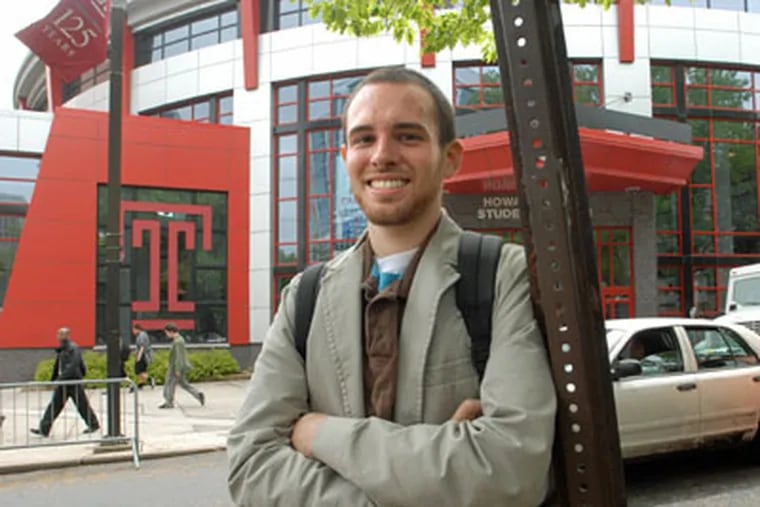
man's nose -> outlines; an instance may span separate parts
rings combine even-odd
[[[391,136],[379,136],[375,143],[371,161],[373,165],[381,169],[386,167],[393,166],[397,163],[399,155],[398,150],[398,145]]]

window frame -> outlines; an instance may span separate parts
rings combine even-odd
[[[710,326],[694,326],[686,325],[683,326],[695,363],[697,369],[697,373],[703,372],[729,370],[733,370],[745,368],[756,367],[760,365],[760,358],[753,348],[749,346],[743,338],[738,333],[728,330],[737,336],[733,337],[745,351],[749,350],[758,362],[751,364],[741,364],[737,361],[735,353],[730,344],[727,340],[724,331],[726,328],[720,325]],[[726,349],[730,354],[730,361],[734,364],[725,364],[721,366],[707,367],[703,366],[690,333],[691,330],[704,331],[702,332],[711,331],[715,332],[726,347]],[[727,360],[721,357],[721,360]]]
[[[642,329],[631,334],[625,342],[620,348],[613,362],[617,362],[626,359],[632,359],[629,357],[621,357],[629,348],[633,341],[645,333],[660,332],[664,332],[668,333],[668,337],[673,343],[677,356],[680,361],[680,371],[668,371],[649,374],[645,374],[642,367],[642,374],[623,378],[622,381],[632,379],[636,380],[658,378],[680,375],[689,374],[686,358],[683,348],[682,342],[679,338],[677,330],[672,326],[662,326],[650,328]],[[643,361],[636,359],[641,363]]]
[[[233,97],[233,92],[230,90],[224,92],[192,98],[187,100],[166,104],[140,112],[140,116],[150,116],[176,120],[181,121],[194,121],[203,123],[231,125],[234,112],[234,101],[232,109],[228,112],[222,113],[220,105],[222,100]],[[190,119],[174,118],[170,118],[160,115],[190,106],[191,116],[195,114],[195,107],[205,104],[208,106],[208,115],[196,118],[192,116]],[[230,123],[224,123],[220,120],[224,119],[230,119]]]
[[[202,49],[203,48],[193,49],[192,44],[193,35],[191,27],[193,23],[217,17],[219,21],[218,27],[214,30],[210,30],[198,33],[197,36],[204,35],[216,31],[219,35],[217,44],[221,44],[222,31],[234,25],[221,25],[221,16],[231,12],[236,12],[237,22],[237,39],[241,38],[242,34],[240,5],[238,0],[228,0],[228,1],[191,12],[161,23],[149,27],[134,34],[135,46],[135,68],[147,65],[181,54]],[[188,27],[188,36],[166,44],[163,39],[165,33],[178,29],[184,26]],[[187,40],[187,49],[175,55],[165,56],[163,50],[168,45],[175,44],[182,40]],[[159,35],[162,37],[161,49],[162,49],[161,57],[153,60],[154,42],[154,37]]]

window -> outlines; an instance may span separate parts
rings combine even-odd
[[[653,104],[653,115],[660,118],[679,119],[691,125],[694,143],[704,148],[704,157],[697,165],[686,188],[669,195],[656,197],[656,216],[658,260],[660,266],[681,267],[681,309],[661,307],[661,315],[687,314],[692,307],[702,316],[713,316],[720,312],[726,278],[723,274],[730,268],[747,263],[760,261],[760,201],[758,197],[758,175],[760,165],[760,68],[695,65],[684,63],[653,62],[651,68]]]
[[[161,330],[166,322],[173,322],[178,325],[189,343],[227,343],[227,267],[228,263],[227,240],[227,194],[214,192],[167,190],[148,188],[124,187],[122,191],[123,213],[123,259],[121,290],[120,329],[129,329],[132,322],[140,322],[160,343],[166,341]],[[106,335],[105,320],[106,274],[105,241],[107,206],[106,186],[98,188],[98,229],[97,306],[96,329],[98,342],[102,343]]]
[[[504,103],[500,79],[500,71],[497,65],[489,65],[481,63],[456,63],[454,67],[454,103],[457,114],[462,114],[474,110],[478,110],[503,107]],[[603,101],[602,76],[602,64],[597,61],[585,61],[580,60],[571,62],[571,80],[575,101],[581,104],[601,105]]]
[[[307,3],[303,0],[273,0],[277,6],[276,25],[276,29],[281,30],[295,27],[304,26],[321,22],[321,18],[312,18],[308,13],[309,8]]]
[[[692,7],[707,8],[733,11],[760,12],[760,0],[671,0],[670,5],[681,7]],[[667,5],[666,0],[650,0],[651,5]]]
[[[165,106],[141,114],[147,116],[151,116],[188,121],[194,121],[204,123],[233,124],[233,98],[231,93],[227,92],[223,94],[197,99],[187,102]]]
[[[673,329],[669,328],[650,329],[636,333],[629,341],[618,356],[618,360],[636,360],[641,363],[643,376],[659,375],[683,372],[684,366],[679,344]]]
[[[680,316],[685,315],[683,285],[683,271],[681,266],[677,265],[662,265],[658,267],[657,277],[658,283],[658,293],[657,297],[658,311],[658,315],[663,316]]]
[[[4,304],[4,300],[12,270],[27,211],[31,203],[36,180],[38,175],[40,162],[38,158],[0,154],[0,309]]]
[[[184,53],[223,43],[240,38],[240,21],[237,5],[235,1],[234,5],[226,4],[222,6],[159,29],[146,31],[136,35],[136,66],[144,65]]]
[[[599,283],[606,318],[628,318],[634,316],[635,312],[634,297],[633,256],[632,233],[629,227],[595,227],[594,235],[597,254]]]
[[[63,85],[62,96],[64,102],[68,101],[83,92],[95,86],[95,85],[109,81],[110,63],[110,59],[105,61],[86,71],[78,78]]]
[[[728,328],[707,328],[691,327],[686,329],[691,344],[700,369],[710,369],[754,365],[758,364],[758,357],[740,336]]]
[[[366,218],[354,199],[340,153],[343,137],[340,120],[346,102],[351,92],[361,79],[362,75],[340,75],[279,84],[274,87],[273,180],[275,189],[273,214],[275,227],[273,259],[275,287],[281,287],[281,280],[287,280],[307,265],[332,258],[335,254],[350,247],[366,226]],[[273,301],[277,303],[279,290],[275,290]]]

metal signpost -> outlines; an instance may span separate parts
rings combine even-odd
[[[604,507],[626,506],[624,480],[604,329],[587,192],[570,82],[559,0],[490,0],[519,198],[520,210],[528,254],[532,291],[538,319],[544,329],[558,395],[557,442],[555,449],[555,467],[559,497],[562,505]]]
[[[112,378],[121,378],[120,365],[120,290],[121,248],[120,234],[122,123],[122,83],[123,37],[126,20],[126,0],[112,0],[110,12],[110,86],[109,109],[108,150],[108,180],[106,254],[107,272],[105,321],[107,332],[107,377]],[[110,383],[108,387],[108,437],[120,437],[120,393],[118,384]]]

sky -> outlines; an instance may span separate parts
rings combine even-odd
[[[58,0],[22,0],[12,2],[13,6],[8,5],[9,9],[0,18],[0,109],[13,109],[13,87],[18,71],[24,59],[30,51],[13,35],[38,19],[44,17],[56,4]],[[3,3],[11,3],[7,0]]]

